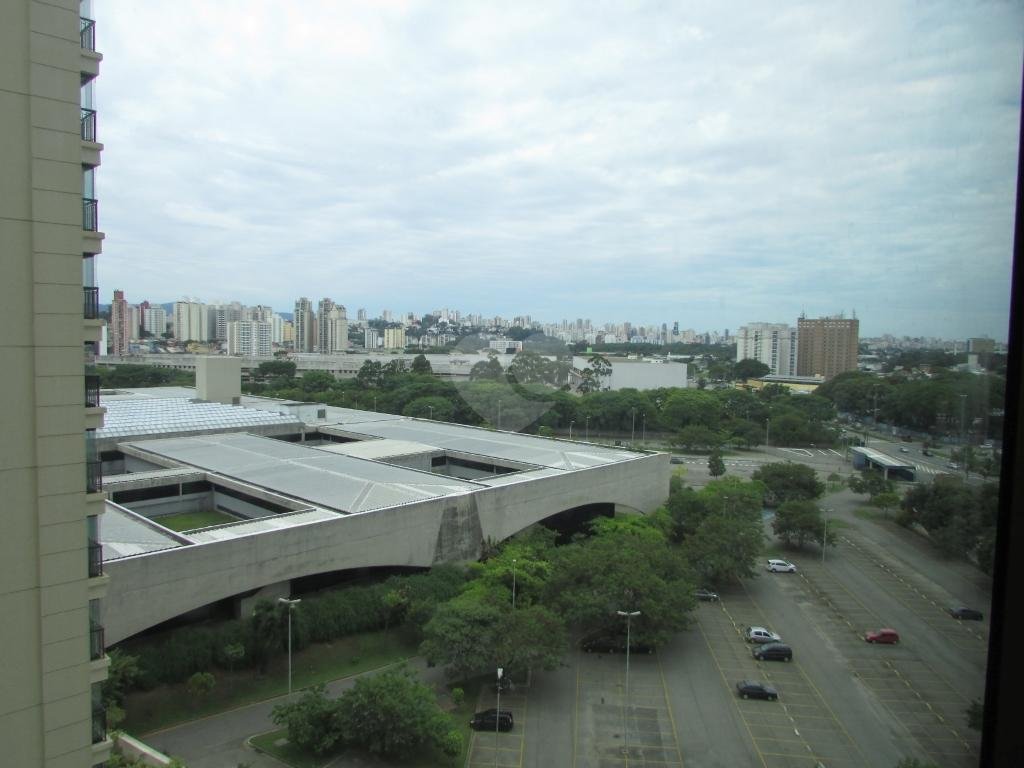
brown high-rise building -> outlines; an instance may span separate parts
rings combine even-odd
[[[811,318],[799,317],[797,328],[797,371],[799,376],[822,376],[827,380],[843,372],[857,370],[859,331],[859,320],[839,317]]]

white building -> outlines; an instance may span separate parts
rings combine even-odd
[[[383,335],[384,347],[388,349],[404,349],[406,345],[406,334],[404,328],[386,328]]]
[[[737,347],[736,360],[753,359],[769,366],[771,375],[792,376],[797,375],[797,330],[785,323],[754,323],[740,327],[736,335]]]
[[[162,336],[167,331],[167,327],[166,311],[161,307],[151,307],[143,310],[142,315],[142,329],[156,337]]]
[[[173,309],[173,326],[172,330],[174,338],[180,341],[207,341],[210,337],[208,329],[208,317],[205,305],[198,301],[185,299],[181,301],[175,301]]]
[[[373,328],[367,328],[364,332],[364,347],[368,350],[376,350],[381,344],[381,337],[379,331]]]
[[[318,322],[319,333],[318,350],[321,354],[330,354],[344,351],[348,349],[348,326],[346,310],[345,306],[332,304],[329,310],[324,311],[323,301],[321,303],[321,312]]]
[[[227,330],[228,355],[239,355],[249,357],[268,357],[272,355],[272,333],[271,324],[266,321],[232,321],[228,323]]]

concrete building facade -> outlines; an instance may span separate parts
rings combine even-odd
[[[797,376],[821,376],[828,380],[843,372],[857,370],[857,359],[859,339],[859,320],[855,318],[850,319],[839,317],[810,318],[799,317],[797,327],[798,346],[797,359]]]
[[[315,352],[316,338],[316,316],[313,310],[311,300],[305,297],[300,297],[295,303],[293,319],[294,329],[294,347],[296,352]]]
[[[270,323],[261,321],[231,321],[227,325],[227,354],[253,357],[268,357],[272,355],[272,329]]]
[[[99,691],[109,663],[105,654],[100,604],[106,589],[97,531],[104,498],[93,436],[103,422],[97,378],[84,376],[83,363],[95,357],[102,334],[94,262],[102,246],[96,178],[101,153],[92,90],[102,57],[95,49],[94,25],[88,4],[72,0],[11,0],[0,5],[0,130],[5,158],[0,176],[0,235],[3,275],[0,285],[0,321],[6,330],[0,348],[8,367],[5,374],[4,439],[0,445],[0,481],[7,513],[0,548],[3,576],[0,582],[0,643],[5,659],[0,671],[0,739],[3,765],[87,768],[103,764],[111,751]]]
[[[785,323],[753,323],[740,328],[736,335],[737,345],[736,362],[746,359],[753,359],[769,366],[771,375],[784,376],[795,376],[798,369],[798,349],[797,330]]]
[[[125,298],[122,290],[114,290],[111,306],[110,339],[112,354],[119,356],[127,353],[129,342],[132,337],[129,305]]]
[[[177,301],[173,305],[172,331],[174,338],[182,342],[189,341],[206,341],[210,339],[209,328],[209,318],[205,305],[197,301],[187,300]]]

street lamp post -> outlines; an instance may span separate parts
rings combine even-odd
[[[631,444],[635,439],[635,406],[631,410]]]
[[[646,413],[642,411],[642,442],[645,443],[646,441]]]
[[[500,432],[501,428],[501,417],[502,401],[499,399],[497,403],[498,407],[497,424],[497,428]]]
[[[301,602],[301,598],[291,599],[280,597],[277,602],[288,605],[288,697],[291,698],[292,690],[292,613],[294,606]]]
[[[499,729],[501,720],[500,699],[501,681],[503,673],[503,668],[499,667],[497,669],[496,702],[495,731],[495,766],[498,766],[498,757]]]
[[[766,417],[765,424],[766,435],[765,442],[765,446],[768,447],[770,446],[770,419]]]
[[[433,420],[433,407],[430,405],[428,405],[429,415],[430,420]]]
[[[634,617],[640,615],[640,611],[634,611],[630,612],[618,610],[617,614],[626,618],[627,622],[626,666],[625,700],[624,715],[624,754],[628,763],[629,750],[628,735],[629,681],[630,665],[630,642],[631,620]]]
[[[575,422],[574,421],[570,421],[568,438],[571,442],[572,438],[572,428]]]
[[[377,410],[377,397],[375,394],[373,400],[374,404],[373,409],[375,413]]]
[[[517,561],[514,557],[512,560],[512,574],[513,578],[512,583],[512,608],[514,612],[516,605],[516,565]]]
[[[590,416],[586,416],[585,421],[585,440],[589,443],[589,424]]]

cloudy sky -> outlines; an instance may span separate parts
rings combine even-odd
[[[235,300],[291,312],[296,296],[328,297],[354,309],[427,312],[444,306],[491,315],[529,314],[546,322],[586,316],[597,322],[670,323],[702,330],[856,310],[863,334],[1005,337],[1020,105],[1024,8],[1020,2],[785,2],[513,3],[171,0],[104,0],[96,4],[98,49],[105,55],[96,90],[100,139],[106,146],[97,184],[106,239],[98,270],[104,301],[119,287],[130,301]]]

